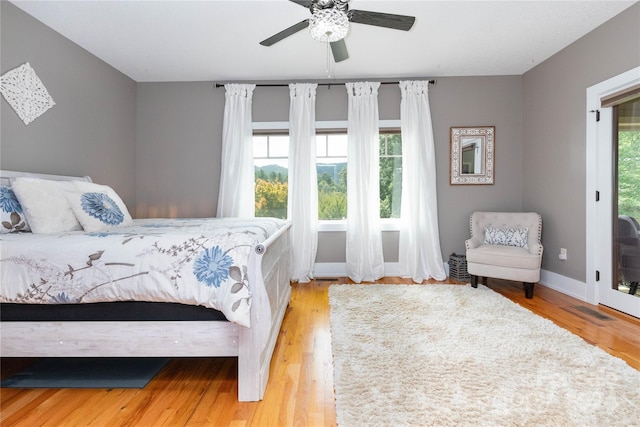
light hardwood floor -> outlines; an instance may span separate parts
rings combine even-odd
[[[332,426],[336,424],[329,319],[328,289],[331,284],[350,283],[345,277],[334,281],[317,280],[309,284],[293,284],[292,300],[286,314],[271,366],[270,379],[263,402],[237,403],[236,361],[232,358],[204,359],[174,359],[143,389],[81,390],[36,389],[32,390],[1,389],[0,422],[1,427],[20,426],[278,426]],[[569,330],[640,370],[640,320],[627,316],[606,308],[592,306],[537,284],[534,299],[525,299],[521,284],[490,279],[489,287],[544,317]],[[2,377],[9,375],[27,362],[19,359],[2,359]],[[403,279],[388,277],[378,283],[400,284],[409,282]]]

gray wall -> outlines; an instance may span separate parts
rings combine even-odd
[[[0,70],[2,74],[26,62],[30,63],[57,104],[27,126],[23,123],[7,102],[1,100],[0,121],[0,167],[4,169],[68,175],[90,175],[94,181],[112,186],[130,208],[135,205],[135,180],[136,83],[124,75],[51,29],[23,12],[7,1],[0,1],[1,19],[0,39],[1,45]]]
[[[543,242],[545,249],[543,269],[584,282],[586,278],[586,167],[586,88],[640,65],[640,4],[636,4],[541,64],[523,75],[524,120],[523,147],[523,208],[540,212],[543,217]],[[558,255],[561,246],[568,249],[568,261],[560,261]]]
[[[200,82],[183,83],[138,83],[137,96],[136,194],[137,201],[135,211],[137,217],[206,217],[215,216],[216,212],[220,171],[221,141],[225,94],[223,89],[215,89],[212,83]]]
[[[468,216],[473,209],[521,210],[522,204],[522,76],[502,76],[498,77],[463,77],[441,78],[429,89],[436,146],[440,228],[442,250],[446,260],[451,252],[464,251],[464,241],[468,236]],[[136,176],[137,216],[215,216],[219,181],[222,126],[224,106],[224,88],[215,89],[212,83],[192,82],[188,83],[143,83],[138,85]],[[474,125],[496,125],[496,184],[489,186],[450,186],[449,181],[449,132],[451,126],[469,126]],[[289,112],[289,88],[257,87],[253,97],[253,120],[258,121],[287,121]],[[347,120],[347,103],[345,86],[319,86],[317,94],[317,120]],[[341,232],[327,232],[320,235],[317,262],[344,262],[345,235]],[[400,91],[397,85],[382,85],[379,91],[380,119],[400,119]],[[385,261],[397,261],[398,243],[397,232],[384,232]]]

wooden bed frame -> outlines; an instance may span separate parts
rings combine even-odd
[[[262,243],[255,246],[250,254],[248,268],[249,282],[252,295],[251,318],[251,328],[246,328],[228,321],[152,321],[0,322],[0,354],[4,357],[238,357],[238,401],[257,401],[263,398],[269,375],[270,363],[285,312],[290,300],[289,239],[289,223]],[[90,177],[75,177],[6,171],[0,171],[0,183],[7,184],[16,177],[27,176],[58,180],[74,180],[91,181]]]

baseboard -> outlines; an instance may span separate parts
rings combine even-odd
[[[347,272],[346,263],[315,263],[313,273],[314,277],[347,277]],[[399,272],[398,263],[396,262],[385,263],[385,276],[398,276]]]
[[[555,273],[541,269],[541,279],[539,284],[585,302],[587,302],[587,287],[586,283]],[[314,277],[347,277],[346,263],[316,263],[314,267]],[[399,264],[396,262],[385,263],[385,276],[399,276]],[[444,265],[447,276],[449,275],[449,265],[445,261]]]
[[[587,287],[586,283],[555,273],[541,269],[541,278],[539,284],[585,302],[587,302]]]
[[[318,277],[346,277],[346,263],[315,263],[314,265],[313,276],[317,278]]]
[[[347,275],[346,263],[315,263],[313,273],[315,277],[346,277]],[[385,272],[385,276],[400,276],[399,262],[387,262],[384,264]],[[444,266],[447,277],[449,274],[449,265],[445,261]]]

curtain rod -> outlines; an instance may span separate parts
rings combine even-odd
[[[287,87],[290,85],[288,84],[264,83],[266,84],[256,84],[256,87]],[[345,82],[336,82],[334,83],[318,83],[319,86],[324,86],[341,85],[345,85]],[[399,84],[399,81],[385,81],[380,83],[381,85],[392,84]],[[217,88],[224,87],[225,83],[216,83],[215,86]],[[434,85],[436,84],[436,80],[428,80],[428,84]]]

